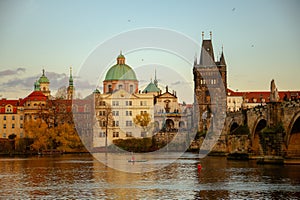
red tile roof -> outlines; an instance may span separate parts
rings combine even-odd
[[[13,100],[1,99],[0,102],[0,114],[2,114],[6,113],[5,110],[5,106],[8,105],[12,105],[13,107],[13,111],[10,113],[17,113],[17,106],[20,106],[21,104],[21,99],[17,100]]]
[[[240,92],[236,91],[236,92],[230,89],[227,89],[227,95],[230,96],[241,96],[245,99],[248,99],[249,104],[250,103],[254,102],[253,99],[256,99],[256,103],[260,103],[261,101],[261,99],[265,99],[265,102],[269,102],[270,96],[270,91],[250,91]],[[296,99],[300,98],[300,91],[278,91],[278,96],[279,94],[280,101],[283,101],[285,96],[285,94],[288,99],[292,99],[296,98]]]

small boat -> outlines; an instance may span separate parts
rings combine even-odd
[[[132,160],[128,160],[128,162],[147,162],[149,160],[134,160],[130,159]]]

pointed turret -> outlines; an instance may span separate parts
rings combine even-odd
[[[70,72],[69,81],[69,85],[67,89],[67,99],[69,100],[73,99],[74,89],[73,81],[72,72],[72,67],[70,67]]]
[[[198,65],[197,64],[197,57],[195,53],[194,60],[194,66]]]
[[[220,59],[220,65],[222,66],[226,66],[226,63],[223,51],[222,51]]]

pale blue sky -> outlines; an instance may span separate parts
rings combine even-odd
[[[81,68],[82,64],[93,50],[108,39],[121,33],[132,30],[147,27],[156,27],[180,32],[195,41],[201,44],[201,32],[205,30],[206,38],[209,38],[209,31],[213,31],[213,40],[215,55],[219,53],[223,44],[228,68],[228,84],[230,88],[242,90],[269,90],[270,81],[274,78],[279,90],[300,90],[300,63],[299,59],[300,47],[300,38],[299,15],[300,1],[278,1],[274,0],[240,1],[203,1],[197,0],[181,1],[177,0],[151,1],[140,0],[120,1],[74,1],[70,0],[60,1],[28,1],[0,0],[0,95],[10,98],[23,97],[30,93],[33,87],[33,81],[41,75],[42,67],[46,70],[51,82],[51,88],[54,90],[66,83],[69,67],[72,66],[76,75]],[[142,59],[128,55],[133,68]],[[138,73],[138,77],[149,80],[154,75],[149,74],[149,79]],[[174,83],[179,80],[167,80],[168,84]],[[158,73],[158,79],[163,79],[164,75]],[[193,63],[194,52],[191,56],[191,63]],[[117,53],[123,47],[116,47]],[[88,79],[86,85],[91,84]],[[189,79],[193,76],[184,78]],[[192,74],[192,66],[190,68]]]

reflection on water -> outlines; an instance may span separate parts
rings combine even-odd
[[[258,165],[254,162],[250,161],[243,162],[229,161],[221,157],[207,157],[201,160],[202,169],[199,174],[196,167],[199,162],[196,154],[191,154],[187,153],[177,160],[168,166],[154,172],[140,173],[127,173],[115,170],[104,165],[89,155],[66,155],[55,157],[7,158],[0,158],[0,199],[22,199],[35,198],[50,199],[59,198],[82,199],[246,199],[273,199],[286,198],[294,199],[300,197],[300,166],[286,166]],[[151,161],[151,165],[162,165],[167,162],[166,159],[157,158]],[[132,164],[127,162],[128,167],[144,166],[140,163],[136,163]]]

